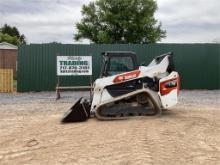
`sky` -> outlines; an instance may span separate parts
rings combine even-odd
[[[0,26],[2,26],[6,23],[12,26],[16,26],[22,34],[26,36],[28,43],[46,43],[50,42],[73,43],[89,44],[89,40],[84,40],[77,42],[73,40],[74,33],[76,33],[75,23],[79,22],[82,17],[81,12],[81,8],[83,4],[88,4],[91,0],[0,0]],[[160,42],[165,43],[201,43],[220,42],[220,0],[156,0],[158,5],[158,10],[155,14],[155,16],[162,24],[162,29],[167,31],[167,37]]]

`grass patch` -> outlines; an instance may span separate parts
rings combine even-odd
[[[13,80],[13,87],[14,91],[17,91],[17,80]]]

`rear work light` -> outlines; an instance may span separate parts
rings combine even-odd
[[[128,80],[138,77],[140,74],[140,70],[136,70],[122,74],[119,75],[115,77],[113,81],[114,83],[118,83]]]
[[[165,95],[169,93],[173,90],[177,89],[177,94],[179,94],[180,85],[179,76],[178,77],[171,79],[161,82],[160,83],[160,92],[161,96]]]

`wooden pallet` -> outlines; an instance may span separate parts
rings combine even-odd
[[[8,93],[13,92],[13,69],[0,69],[0,92],[4,92]]]

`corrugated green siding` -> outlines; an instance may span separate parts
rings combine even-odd
[[[138,62],[141,63],[144,61],[149,64],[153,57],[170,51],[174,51],[174,62],[177,70],[181,76],[181,84],[183,89],[220,89],[220,44],[147,44],[149,45],[141,44],[112,44],[114,45],[104,44],[99,45],[95,44],[89,45],[55,44],[33,44],[29,45],[23,45],[19,47],[18,56],[18,85],[17,89],[19,92],[34,91],[48,91],[55,90],[57,80],[56,73],[56,55],[86,56],[91,55],[93,58],[93,80],[95,80],[99,75],[101,63],[101,52],[106,51],[132,51],[137,54]],[[61,76],[60,81],[62,86],[66,86],[89,85],[89,76]]]

